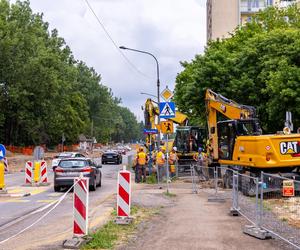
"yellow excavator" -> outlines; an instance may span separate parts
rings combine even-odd
[[[178,111],[176,111],[175,117],[168,119],[179,125],[176,129],[176,132],[174,141],[171,141],[169,145],[165,145],[171,150],[173,146],[177,148],[179,172],[183,172],[188,171],[193,160],[193,156],[196,151],[197,153],[199,146],[204,147],[206,139],[206,133],[205,129],[195,126],[188,126],[188,116]],[[155,101],[150,98],[146,100],[144,108],[145,122],[145,128],[147,129],[156,128],[156,119],[159,114],[159,111]],[[152,150],[154,147],[155,135],[147,135],[146,144],[147,148],[149,148],[150,140],[152,145]]]
[[[223,165],[238,169],[241,173],[246,173],[252,176],[259,176],[260,171],[271,173],[277,173],[298,179],[300,166],[300,134],[291,134],[289,129],[286,127],[282,133],[274,134],[269,134],[263,135],[260,123],[256,116],[256,111],[254,107],[239,104],[221,95],[214,92],[207,88],[205,97],[207,113],[207,117],[209,141],[209,153],[212,165]],[[249,189],[251,189],[251,183],[247,183]]]

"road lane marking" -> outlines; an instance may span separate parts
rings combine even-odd
[[[58,200],[48,199],[50,200],[38,200],[35,202],[40,203],[51,203]]]
[[[3,199],[5,200],[0,200],[0,203],[23,203],[30,202],[30,200],[18,199]]]
[[[51,194],[47,194],[47,196],[52,197],[62,196],[64,194],[62,193],[49,193]]]

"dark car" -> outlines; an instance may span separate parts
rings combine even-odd
[[[113,151],[106,151],[108,152],[104,152],[102,156],[102,164],[106,164],[110,163],[117,164],[121,164],[122,162],[122,156],[119,152]]]
[[[63,187],[68,187],[72,186],[74,182],[74,178],[79,177],[82,173],[84,177],[89,177],[89,190],[95,191],[97,187],[101,185],[102,174],[100,168],[103,166],[97,164],[88,158],[68,158],[66,159],[61,159],[58,165],[54,171],[54,191],[57,192]]]

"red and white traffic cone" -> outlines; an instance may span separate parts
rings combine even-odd
[[[30,184],[30,185],[32,184],[33,172],[33,162],[29,161],[28,160],[25,164],[25,184]]]
[[[74,187],[74,194],[73,198],[74,210],[74,218],[73,233],[74,237],[80,237],[84,236],[88,234],[88,210],[89,182],[89,178],[75,178],[74,182],[77,182]]]
[[[117,217],[115,221],[118,224],[128,224],[132,222],[132,217],[130,217],[131,201],[131,172],[126,170],[126,167],[124,166],[122,171],[119,172],[118,177],[118,183],[117,204]]]
[[[47,172],[47,165],[46,161],[41,161],[40,174],[40,183],[43,184],[50,184],[48,183]]]

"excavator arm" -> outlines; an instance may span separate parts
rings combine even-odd
[[[218,152],[218,145],[217,122],[217,114],[219,113],[231,120],[246,119],[255,118],[256,114],[255,108],[251,106],[243,105],[237,103],[232,100],[228,99],[221,95],[214,92],[210,89],[207,89],[205,97],[207,114],[207,118],[209,135],[209,142],[212,149],[212,153],[213,159],[219,159]]]

